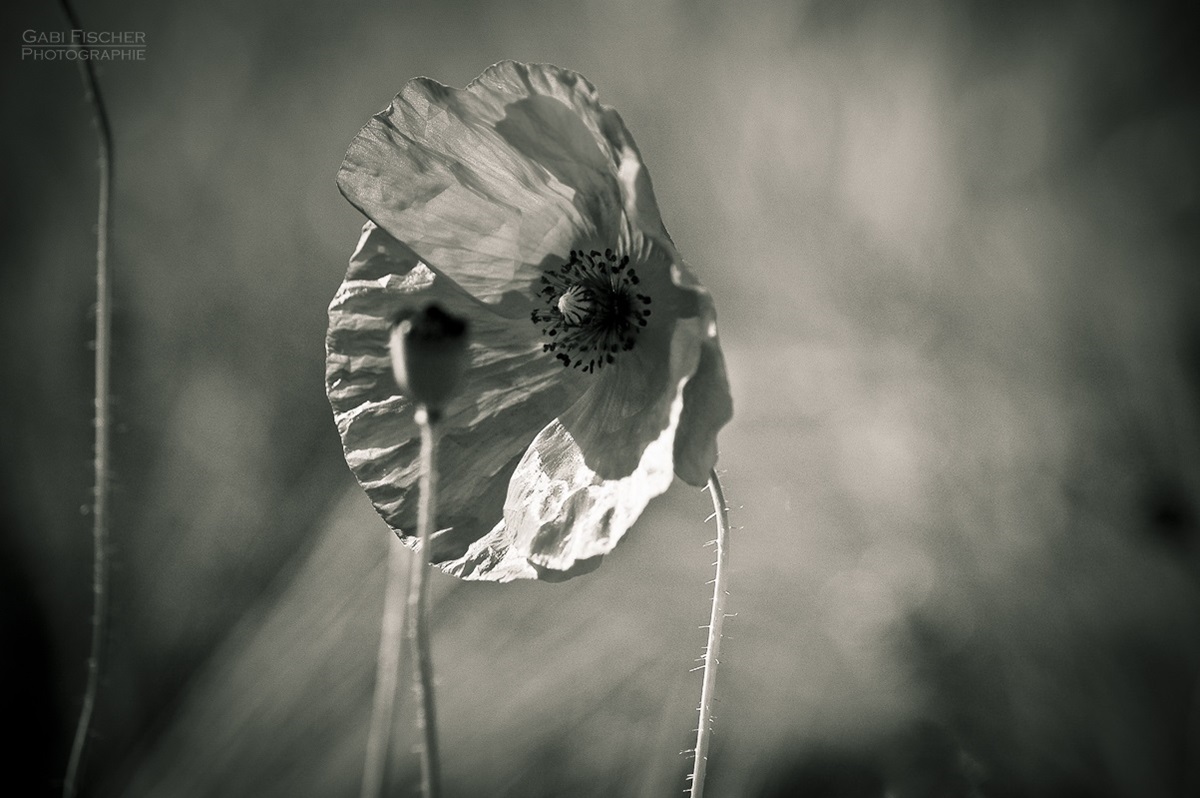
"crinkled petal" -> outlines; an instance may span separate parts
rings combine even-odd
[[[710,295],[703,289],[668,240],[647,239],[646,265],[638,267],[644,278],[639,287],[654,297],[653,312],[633,351],[620,354],[615,368],[601,371],[596,384],[560,419],[579,444],[588,466],[604,478],[626,477],[637,465],[646,446],[667,426],[670,401],[677,380],[685,380],[684,405],[673,447],[676,474],[691,484],[704,485],[717,457],[716,434],[733,415],[730,391],[717,335],[715,311]]]
[[[538,434],[513,472],[504,508],[504,520],[445,569],[464,578],[503,581],[527,578],[561,580],[593,569],[631,527],[651,499],[668,489],[674,472],[692,484],[703,484],[716,460],[716,434],[732,414],[729,388],[719,347],[712,301],[681,262],[647,272],[656,314],[631,352],[622,353],[614,367],[601,370],[582,397]],[[669,245],[652,242],[656,250],[651,259],[677,257]]]
[[[509,320],[490,312],[420,263],[413,252],[368,222],[343,284],[330,307],[326,384],[349,466],[382,516],[402,537],[415,534],[419,441],[411,403],[400,394],[393,378],[387,344],[391,320],[401,308],[435,301],[471,322],[470,362],[462,392],[445,410],[439,456],[442,531],[434,537],[434,562],[459,558],[473,542],[487,534],[502,516],[509,480],[526,446],[547,423],[576,400],[586,383],[544,355],[537,331],[527,322]]]
[[[503,62],[492,67],[462,91],[425,78],[410,81],[387,109],[376,115],[352,142],[337,179],[345,196],[380,226],[413,249],[422,260],[503,315],[516,318],[529,312],[534,292],[530,290],[545,268],[562,263],[571,249],[588,240],[607,246],[627,242],[636,232],[625,211],[635,209],[652,234],[665,236],[650,184],[633,141],[617,113],[599,103],[596,91],[581,75],[552,66]]]
[[[664,353],[648,353],[589,389],[572,408],[546,426],[533,441],[513,473],[505,503],[504,521],[472,546],[448,571],[465,578],[507,581],[521,578],[564,579],[593,569],[631,527],[652,498],[666,491],[673,479],[673,450],[684,402],[683,391],[699,360],[701,331],[697,318],[675,324]],[[648,379],[655,387],[652,401],[647,402]]]
[[[682,392],[700,354],[693,322],[678,323],[669,344],[670,352],[655,402],[634,416],[629,416],[628,388],[599,385],[539,434],[514,473],[505,505],[505,523],[512,531],[514,545],[532,564],[560,571],[610,551],[637,519],[650,500],[666,491],[672,480],[674,439],[683,405]],[[599,463],[610,468],[632,456],[632,466],[602,472],[588,464],[602,451],[613,456]],[[633,379],[646,374],[627,370]]]

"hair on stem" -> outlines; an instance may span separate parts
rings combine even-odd
[[[690,777],[690,798],[702,798],[705,782],[708,755],[710,747],[713,718],[712,710],[715,699],[715,681],[719,657],[723,624],[726,617],[726,601],[728,594],[729,524],[727,507],[721,483],[714,467],[710,473],[708,487],[713,502],[714,512],[708,519],[715,517],[717,521],[716,554],[714,589],[706,646],[703,657],[703,677],[693,769]]]
[[[112,195],[113,141],[108,115],[92,61],[80,58],[76,61],[84,88],[86,102],[90,105],[98,137],[99,192],[97,214],[97,243],[95,260],[97,296],[95,317],[94,456],[94,482],[92,508],[92,530],[93,548],[91,637],[85,689],[63,783],[63,798],[72,798],[77,794],[79,777],[92,723],[99,684],[102,651],[106,629],[108,576],[107,543],[109,534],[111,317],[111,288],[107,254],[112,223],[110,213]],[[82,29],[82,25],[68,0],[58,0],[72,29]]]

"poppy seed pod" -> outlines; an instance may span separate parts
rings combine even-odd
[[[467,355],[468,326],[464,320],[448,313],[435,303],[430,303],[416,311],[405,311],[397,316],[391,329],[389,348],[394,376],[399,387],[415,401],[425,405],[432,411],[440,409],[455,393],[466,367]]]

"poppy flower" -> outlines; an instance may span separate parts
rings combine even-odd
[[[554,581],[592,570],[630,528],[651,499],[667,490],[675,474],[691,485],[703,485],[716,460],[716,433],[731,417],[732,407],[712,301],[681,259],[663,225],[641,155],[617,112],[599,102],[595,88],[577,73],[551,66],[504,62],[491,67],[462,91],[424,78],[415,79],[353,139],[337,178],[342,194],[368,217],[344,281],[329,308],[326,385],[348,464],[385,522],[409,545],[415,541],[419,439],[411,402],[395,385],[388,350],[390,323],[400,311],[434,302],[470,323],[469,361],[458,394],[442,408],[439,460],[439,530],[431,539],[431,561],[456,577],[500,581],[531,577]]]

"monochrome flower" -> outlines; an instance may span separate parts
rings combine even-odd
[[[583,77],[558,67],[504,62],[489,69],[462,91],[423,78],[410,81],[387,109],[373,117],[351,144],[337,179],[343,194],[370,219],[330,308],[326,384],[349,466],[386,522],[409,543],[415,531],[418,436],[411,399],[397,389],[388,350],[391,323],[401,311],[434,302],[470,323],[467,368],[456,394],[443,408],[439,454],[440,508],[430,559],[450,574],[470,579],[566,578],[593,569],[676,475],[690,484],[703,486],[716,459],[716,434],[733,412],[711,299],[680,258],[662,223],[641,155],[617,112],[599,103],[596,91]]]

